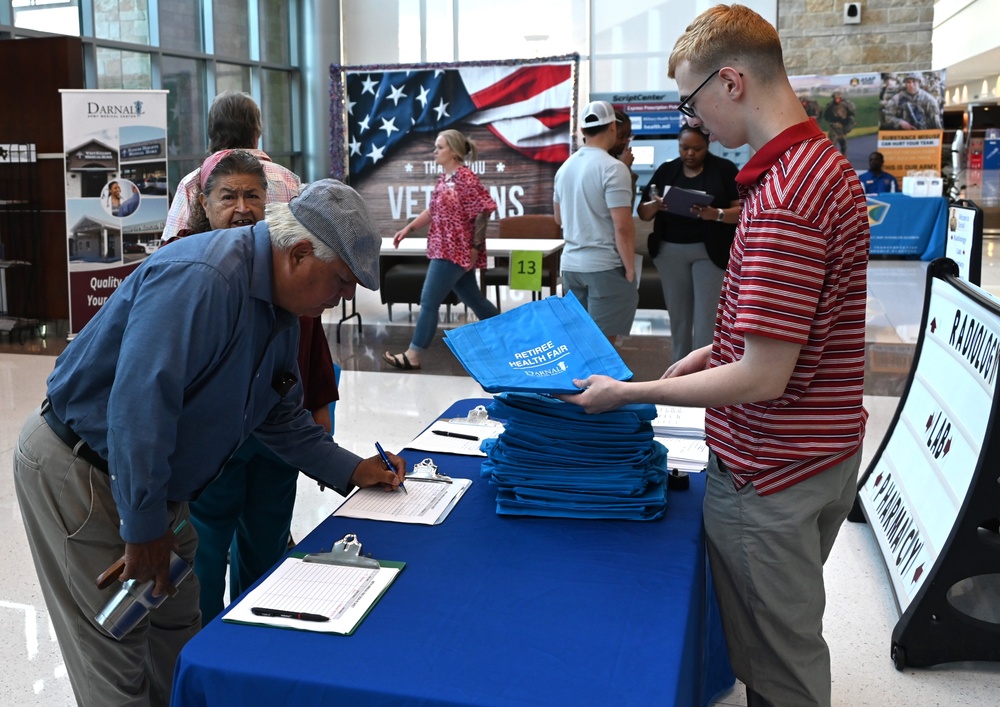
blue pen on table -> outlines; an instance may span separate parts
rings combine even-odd
[[[381,446],[379,442],[375,441],[375,446],[380,457],[388,470],[394,470],[394,467],[384,450]],[[399,485],[399,489],[408,494],[401,480]]]

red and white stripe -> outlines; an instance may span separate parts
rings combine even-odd
[[[503,66],[483,67],[466,67],[459,70],[464,84],[478,110],[469,120],[476,124],[486,124],[493,133],[508,146],[536,160],[552,162],[564,162],[570,155],[570,107],[572,103],[572,64],[546,64],[544,65],[512,67]]]
[[[760,169],[755,182],[741,186],[743,207],[727,274],[713,349],[712,365],[724,365],[742,358],[747,332],[801,344],[800,357],[783,395],[775,400],[711,409],[706,413],[706,430],[711,448],[729,466],[738,487],[750,482],[761,495],[778,491],[847,459],[860,448],[867,416],[862,404],[865,352],[866,282],[869,236],[865,196],[846,161],[820,132],[793,130],[778,137],[780,152],[768,144],[745,169]],[[769,154],[775,161],[768,167],[761,169]]]

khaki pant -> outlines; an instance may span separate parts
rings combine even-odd
[[[769,703],[778,707],[831,706],[831,677],[829,649],[822,635],[825,594],[823,566],[855,498],[861,450],[855,456],[821,473],[774,494],[760,497],[749,483],[738,491],[715,455],[711,454],[707,472],[704,518],[709,557],[733,671],[740,680]]]
[[[109,475],[81,459],[54,434],[37,411],[24,423],[14,457],[15,488],[40,584],[76,697],[82,706],[169,705],[174,666],[183,645],[199,630],[198,584],[193,574],[179,585],[177,596],[167,599],[120,642],[109,636],[93,619],[122,586],[117,582],[105,590],[98,590],[94,580],[124,553],[124,543],[118,535],[119,516],[112,496]],[[196,549],[198,537],[189,523],[179,532],[179,555],[191,562]],[[171,526],[188,517],[187,503],[169,504]]]

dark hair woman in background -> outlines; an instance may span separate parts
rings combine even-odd
[[[709,139],[700,130],[684,124],[678,136],[680,157],[659,166],[645,189],[637,213],[643,221],[654,220],[654,231],[650,236],[649,251],[659,272],[669,313],[673,360],[677,362],[693,350],[712,343],[717,306],[739,215],[739,197],[735,180],[738,169],[732,162],[709,153]],[[690,215],[680,215],[665,210],[662,196],[670,186],[707,192],[714,197],[710,205],[692,207]],[[656,194],[651,194],[650,188],[656,186]]]

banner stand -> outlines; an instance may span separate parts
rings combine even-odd
[[[167,90],[95,90],[61,89],[66,207],[66,244],[69,303],[69,340],[84,327],[130,273],[159,246],[168,211],[167,161]]]
[[[1000,302],[960,278],[957,263],[942,257],[929,265],[921,330],[909,379],[885,438],[859,482],[858,497],[849,519],[868,522],[877,541],[901,616],[891,636],[891,656],[897,670],[958,661],[1000,661],[1000,465],[1000,411],[995,384],[1000,357]]]

